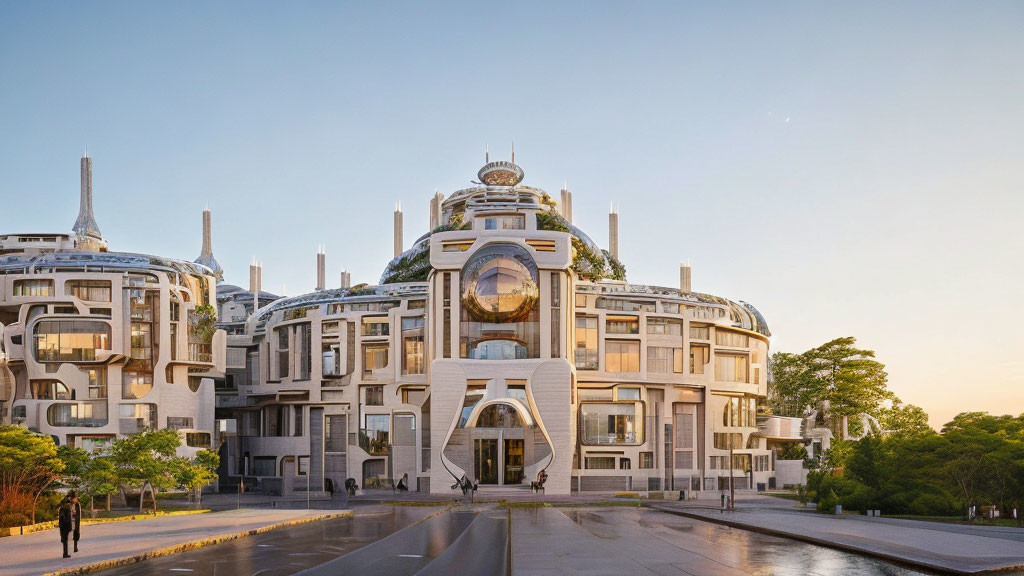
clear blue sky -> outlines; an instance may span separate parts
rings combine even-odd
[[[752,302],[767,316],[777,350],[800,351],[837,336],[854,335],[890,367],[890,385],[905,401],[923,406],[938,426],[962,409],[1024,413],[1024,313],[1021,305],[1024,253],[1024,4],[1019,2],[737,3],[709,8],[678,3],[370,3],[6,2],[0,5],[0,231],[67,231],[78,213],[78,159],[86,145],[94,159],[96,217],[112,248],[192,259],[200,252],[200,210],[209,202],[214,218],[214,250],[230,282],[245,285],[251,257],[264,261],[264,288],[296,294],[313,288],[316,245],[326,243],[330,283],[345,266],[356,282],[376,282],[391,253],[391,211],[396,200],[405,206],[407,243],[426,230],[429,196],[466,186],[482,162],[485,141],[501,157],[513,140],[528,183],[556,193],[564,179],[574,191],[575,222],[604,244],[609,201],[620,204],[621,254],[632,281],[675,286],[679,260],[693,260],[695,289]]]

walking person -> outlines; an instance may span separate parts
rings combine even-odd
[[[72,506],[69,498],[65,497],[60,503],[58,509],[58,527],[61,541],[63,548],[63,558],[70,558],[71,556],[68,551],[68,538],[73,530],[72,510]]]
[[[71,490],[68,495],[71,506],[72,525],[73,547],[73,552],[78,553],[78,543],[80,539],[80,532],[82,516],[82,507],[75,491]]]

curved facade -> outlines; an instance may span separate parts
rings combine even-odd
[[[211,269],[185,261],[146,255],[107,251],[91,213],[91,185],[83,187],[82,213],[76,225],[82,232],[69,234],[15,234],[0,236],[0,412],[5,423],[15,423],[53,437],[58,443],[100,450],[113,438],[151,428],[172,428],[182,431],[183,455],[214,446],[214,379],[222,375],[225,333],[215,328],[216,281]]]
[[[758,408],[766,393],[769,329],[751,305],[690,291],[688,278],[678,289],[626,283],[622,265],[571,224],[571,196],[559,206],[541,189],[519,185],[524,173],[516,164],[489,162],[479,173],[482,184],[433,201],[431,219],[439,225],[388,264],[380,286],[325,290],[276,301],[260,309],[228,343],[228,374],[245,385],[217,397],[221,418],[236,417],[238,435],[228,440],[226,472],[271,491],[323,490],[329,480],[336,487],[352,476],[363,486],[386,485],[408,474],[411,489],[445,494],[462,475],[486,488],[527,488],[542,470],[547,473],[547,493],[566,493],[582,490],[718,490],[732,477],[740,490],[769,482],[774,464],[759,429]]]

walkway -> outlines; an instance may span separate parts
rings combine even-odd
[[[308,521],[327,516],[339,515],[339,511],[275,510],[242,510],[182,516],[163,517],[146,520],[115,522],[83,527],[79,553],[68,559],[61,558],[62,550],[58,531],[50,530],[27,535],[0,538],[0,576],[21,576],[58,573],[71,575],[86,566],[102,563],[113,565],[118,561],[177,547],[184,549],[186,544],[210,540],[229,539],[235,535]]]
[[[752,503],[746,507],[738,499],[736,511],[724,513],[716,509],[691,503],[648,503],[652,508],[684,516],[837,548],[859,552],[886,559],[944,572],[969,574],[992,570],[1024,570],[1024,530],[967,526],[907,520],[848,515],[834,516],[766,506],[759,507]]]

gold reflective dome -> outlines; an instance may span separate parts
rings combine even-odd
[[[520,321],[529,315],[538,302],[539,292],[534,271],[508,250],[496,250],[483,253],[466,265],[462,303],[474,319],[485,322],[503,323]]]

